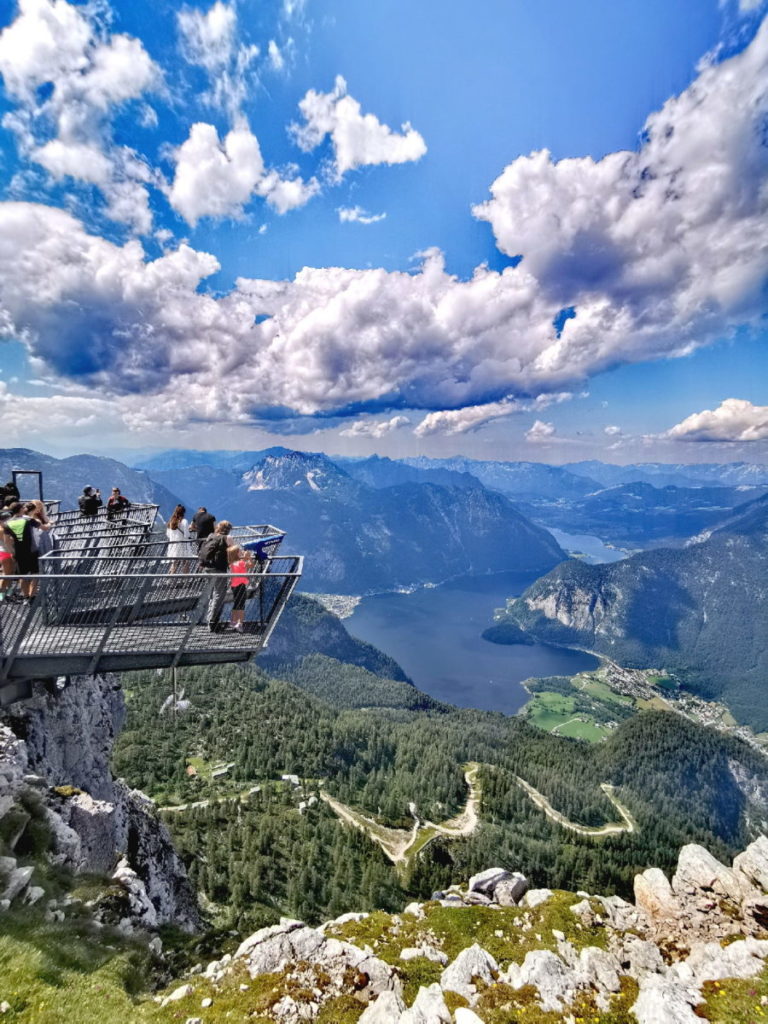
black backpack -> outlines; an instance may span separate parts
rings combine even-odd
[[[225,572],[227,571],[227,564],[226,555],[227,541],[225,537],[219,534],[212,534],[203,540],[199,550],[199,567],[203,569],[210,569]]]

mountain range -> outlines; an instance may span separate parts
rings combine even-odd
[[[80,454],[60,459],[29,449],[16,448],[0,450],[0,476],[3,482],[11,479],[12,470],[42,471],[43,477],[43,494],[48,499],[61,499],[62,509],[77,508],[77,500],[85,485],[100,488],[104,502],[108,499],[112,487],[117,486],[133,503],[159,503],[162,515],[169,516],[179,499],[163,485],[156,482],[143,470],[131,468],[116,460],[102,456]],[[31,478],[25,478],[19,487],[22,497],[38,497]]]
[[[658,548],[612,564],[588,565],[574,559],[563,563],[533,584],[520,598],[510,600],[498,623],[511,622],[538,640],[590,649],[630,667],[656,668],[673,672],[684,685],[707,698],[723,700],[737,719],[759,730],[768,729],[768,582],[768,495],[743,505],[719,527],[679,549]]]
[[[273,449],[261,454],[246,470],[192,464],[183,469],[153,470],[153,478],[180,495],[188,509],[203,505],[218,516],[241,522],[271,522],[288,532],[291,548],[306,554],[304,584],[307,589],[353,594],[396,589],[467,573],[482,573],[509,570],[545,572],[567,556],[547,530],[531,523],[506,496],[487,489],[471,478],[462,479],[460,486],[412,480],[378,488],[361,481],[323,454]]]

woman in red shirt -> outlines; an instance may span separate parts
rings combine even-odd
[[[253,558],[250,553],[237,546],[233,546],[228,549],[229,570],[231,575],[231,583],[233,598],[233,603],[230,622],[230,628],[235,631],[242,632],[245,615],[245,607],[249,578],[247,574],[253,570]]]

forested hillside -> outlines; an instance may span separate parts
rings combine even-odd
[[[408,686],[326,658],[310,657],[289,669],[293,682],[278,681],[253,668],[200,668],[183,672],[186,711],[160,713],[171,687],[166,676],[150,672],[124,677],[129,693],[129,721],[116,749],[115,770],[163,804],[199,803],[166,816],[193,877],[226,925],[252,926],[288,913],[315,920],[342,910],[400,906],[409,892],[420,896],[496,862],[523,869],[536,884],[626,893],[634,872],[650,864],[671,866],[680,844],[693,839],[724,855],[742,845],[766,817],[768,761],[741,742],[666,713],[642,714],[624,723],[606,743],[595,746],[547,735],[518,718],[441,706]],[[339,822],[325,802],[311,799],[324,791],[388,825],[410,827],[412,803],[420,817],[439,822],[460,809],[467,798],[462,766],[470,760],[482,763],[480,827],[465,840],[436,840],[421,853],[409,878],[404,881],[370,838]],[[639,825],[637,831],[594,840],[558,826],[537,808],[515,780],[522,776],[571,821],[593,826],[617,820],[616,809],[599,787],[611,781]],[[298,787],[281,778],[294,773],[303,783]],[[232,766],[214,777],[217,765]]]
[[[631,667],[671,669],[685,685],[706,698],[724,701],[739,720],[761,730],[768,728],[768,591],[766,584],[768,565],[768,497],[747,504],[709,538],[681,549],[657,549],[608,565],[589,566],[575,560],[564,563],[531,586],[521,597],[510,601],[501,622],[512,621],[538,640],[589,648]]]

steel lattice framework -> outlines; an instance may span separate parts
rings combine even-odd
[[[225,591],[222,620],[226,619],[232,598],[228,574],[200,573],[192,542],[187,558],[172,558],[156,505],[136,505],[111,518],[104,509],[89,517],[75,510],[60,512],[56,502],[46,502],[54,523],[55,549],[41,558],[37,596],[30,604],[5,600],[0,605],[0,706],[29,695],[32,680],[76,674],[245,661],[257,654],[266,644],[302,572],[302,557],[277,554],[285,534],[272,525],[234,527],[230,538],[256,552],[255,570],[248,573],[243,633],[210,629],[207,617],[213,593]],[[11,585],[23,577],[4,577]]]

